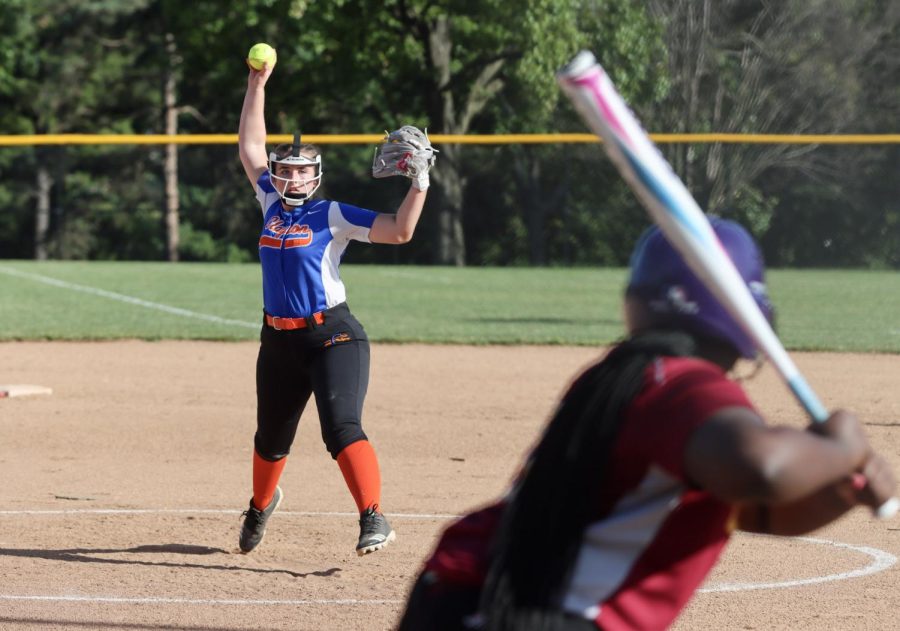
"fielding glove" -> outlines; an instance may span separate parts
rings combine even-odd
[[[426,133],[413,126],[407,125],[387,134],[384,140],[376,149],[371,172],[376,179],[398,175],[410,178],[414,186],[420,190],[425,190],[430,186],[429,171],[435,163],[437,150],[432,147]]]

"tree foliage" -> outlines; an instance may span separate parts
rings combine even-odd
[[[666,98],[654,104],[652,118],[658,128],[674,132],[714,132],[764,134],[886,133],[896,125],[897,101],[890,105],[884,99],[891,92],[897,97],[896,82],[884,81],[900,71],[900,57],[896,56],[899,12],[895,4],[868,0],[838,2],[815,0],[794,3],[769,0],[652,0],[653,12],[665,25],[671,88]],[[676,145],[667,150],[668,157],[700,203],[708,211],[739,219],[765,240],[774,262],[799,265],[871,264],[872,224],[890,224],[890,211],[877,191],[884,188],[873,174],[889,166],[889,151],[779,144],[709,145]]]
[[[269,133],[375,133],[410,122],[438,134],[580,132],[585,128],[555,85],[554,72],[580,48],[593,49],[646,126],[655,132],[894,133],[900,105],[899,5],[889,0],[809,0],[795,4],[765,0],[389,0],[249,0],[239,3],[161,0],[8,0],[0,5],[0,127],[3,133],[165,133],[167,112],[175,115],[179,133],[235,133],[245,85],[244,55],[252,44],[266,40],[278,49],[279,60],[266,97]],[[165,170],[176,163],[162,146],[72,146],[0,147],[0,256],[111,259],[164,259],[175,242],[182,260],[254,260],[259,217],[233,146],[181,146],[177,151],[177,235],[164,223],[174,206],[165,191]],[[415,240],[405,247],[350,248],[350,260],[489,265],[623,264],[647,217],[596,145],[442,145],[425,215]],[[762,239],[768,260],[776,264],[900,267],[900,213],[896,180],[897,146],[723,145],[667,145],[664,151],[704,208],[742,220]],[[339,200],[390,212],[402,197],[405,183],[368,178],[371,147],[326,146],[324,192]]]

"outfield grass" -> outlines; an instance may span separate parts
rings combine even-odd
[[[619,338],[623,331],[620,303],[625,269],[468,268],[348,265],[341,268],[351,306],[374,341],[390,342],[540,344],[606,344]],[[260,271],[258,265],[120,262],[37,262],[0,260],[0,340],[122,338],[247,340],[257,338],[261,313]],[[768,277],[778,312],[778,331],[788,348],[841,351],[900,352],[900,275],[895,272],[773,270]]]

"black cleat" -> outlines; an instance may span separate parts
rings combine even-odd
[[[267,507],[263,510],[257,509],[254,505],[251,497],[249,509],[242,514],[244,520],[239,539],[239,546],[242,553],[248,553],[255,549],[261,542],[266,532],[266,525],[268,520],[278,507],[284,497],[280,487],[276,487],[274,497]]]
[[[362,556],[385,547],[396,538],[395,533],[382,513],[378,512],[376,504],[361,513],[359,522],[360,528],[359,542],[356,548],[358,556]]]

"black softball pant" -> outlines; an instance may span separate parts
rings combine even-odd
[[[370,362],[369,341],[362,326],[350,312],[345,302],[324,312],[325,322],[315,327],[289,331],[277,330],[264,324],[261,333],[261,343],[256,366],[257,396],[257,429],[254,441],[256,452],[265,459],[275,461],[287,456],[294,440],[300,417],[310,397],[314,392],[323,440],[333,459],[348,445],[367,438],[361,427],[362,408],[368,385]]]

